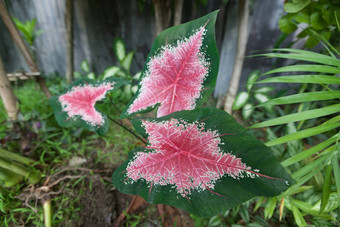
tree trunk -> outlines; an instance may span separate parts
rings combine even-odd
[[[171,8],[170,6],[171,0],[153,0],[154,9],[155,13],[155,21],[156,35],[157,35],[162,31],[170,26],[171,12]]]
[[[3,65],[1,57],[0,59],[0,95],[7,113],[10,120],[15,120],[17,119],[18,109],[18,103],[16,98],[14,94],[8,78],[7,78]]]
[[[73,60],[73,0],[66,0],[66,24],[67,44],[67,63],[66,76],[66,80],[67,84],[70,84],[73,80],[74,61]]]
[[[239,20],[238,30],[237,53],[236,51],[235,61],[232,74],[230,81],[229,86],[224,105],[224,110],[230,114],[232,113],[232,106],[236,96],[238,90],[240,77],[241,75],[242,69],[246,48],[248,36],[248,30],[249,8],[249,0],[239,0],[239,15],[240,19]]]
[[[39,72],[39,70],[36,64],[33,59],[33,57],[29,51],[26,45],[12,19],[3,1],[0,1],[0,14],[3,20],[13,39],[18,46],[23,55],[25,59],[27,64],[32,72]],[[47,98],[51,98],[51,94],[47,87],[43,78],[41,77],[36,78],[36,79],[42,90]]]

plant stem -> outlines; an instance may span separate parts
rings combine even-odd
[[[113,106],[118,112],[122,112],[115,104],[112,99],[111,94],[108,95],[110,101]]]
[[[52,227],[52,213],[51,204],[51,200],[47,199],[49,200],[44,201],[43,203],[44,219],[45,227]]]
[[[125,126],[119,122],[108,116],[108,119],[112,121],[113,122],[127,131],[141,141],[146,145],[147,144],[145,140],[140,137],[132,131]]]

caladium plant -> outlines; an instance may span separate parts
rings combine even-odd
[[[141,75],[141,81],[136,94],[127,106],[122,115],[123,118],[128,117],[137,113],[148,112],[158,105],[157,117],[164,116],[176,111],[185,110],[191,110],[200,106],[213,90],[215,85],[219,61],[219,57],[215,40],[215,29],[214,29],[217,13],[216,11],[194,21],[165,30],[156,38]]]
[[[115,171],[113,177],[113,182],[117,189],[125,193],[141,195],[149,203],[159,203],[171,205],[184,209],[198,216],[211,216],[221,211],[226,210],[257,195],[266,196],[274,196],[288,188],[292,181],[290,177],[264,144],[253,137],[228,114],[221,110],[213,108],[201,108],[191,111],[179,111],[161,118],[133,119],[135,127],[149,142],[147,146],[136,150],[130,153],[128,160]]]
[[[217,76],[218,58],[214,34],[214,26],[218,12],[213,12],[197,20],[165,30],[156,39],[143,70],[138,90],[122,114],[121,118],[130,117],[134,127],[148,142],[146,146],[130,152],[127,161],[117,168],[113,175],[113,185],[123,193],[141,195],[147,202],[172,205],[186,210],[198,216],[210,216],[230,208],[255,196],[275,196],[286,190],[293,181],[274,157],[266,146],[251,135],[228,114],[216,108],[200,108],[200,106],[213,90]],[[99,114],[93,105],[104,97],[107,92],[119,87],[124,82],[112,79],[101,83],[96,83],[86,80],[75,84],[65,93],[50,100],[60,125],[68,125],[74,124],[83,126],[98,133],[104,133],[107,127],[105,115]],[[157,108],[156,118],[135,117],[136,115]]]
[[[115,90],[126,83],[124,80],[113,78],[98,82],[87,78],[83,78],[78,80],[71,84],[67,90],[61,95],[52,97],[49,101],[55,115],[55,117],[59,125],[65,127],[70,127],[79,126],[95,132],[101,135],[105,134],[108,128],[108,123],[107,116],[96,109],[95,104],[99,101],[103,100],[108,92]]]

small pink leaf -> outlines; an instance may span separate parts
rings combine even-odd
[[[138,152],[127,167],[127,176],[134,181],[142,178],[153,185],[174,185],[178,193],[185,197],[190,194],[192,189],[200,191],[214,189],[215,183],[225,175],[235,178],[249,177],[253,178],[257,175],[263,175],[257,173],[257,170],[253,170],[241,161],[241,159],[229,153],[222,153],[219,146],[222,143],[220,137],[225,135],[219,135],[216,131],[204,130],[205,123],[190,124],[184,121],[180,121],[173,119],[169,121],[158,122],[142,121],[148,136],[150,145],[147,148],[154,150],[148,153],[142,152]]]
[[[176,46],[167,44],[161,48],[160,53],[152,58],[147,65],[147,70],[141,82],[141,86],[140,91],[137,97],[130,106],[128,110],[128,114],[144,110],[149,107],[160,104],[157,114],[157,117],[161,117],[180,110],[191,110],[195,108],[197,98],[199,98],[202,90],[202,85],[208,73],[208,64],[204,56],[204,53],[200,50],[206,30],[203,26],[190,37],[182,41],[178,41]]]
[[[62,110],[68,114],[69,118],[73,118],[79,116],[81,117],[81,119],[93,126],[100,126],[104,123],[104,119],[102,115],[95,109],[96,102],[101,100],[105,98],[106,93],[114,88],[115,82],[105,82],[107,83],[97,84],[98,85],[88,84],[76,86],[73,86],[71,90],[64,94],[59,97],[59,101],[62,107]]]

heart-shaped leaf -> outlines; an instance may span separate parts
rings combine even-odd
[[[142,79],[137,93],[127,106],[122,115],[122,119],[133,114],[149,111],[158,105],[157,117],[161,117],[180,110],[191,110],[202,104],[209,94],[213,91],[216,80],[219,60],[215,39],[215,25],[217,10],[203,17],[188,23],[170,28],[164,31],[156,38],[142,73]]]
[[[101,135],[105,134],[108,128],[107,116],[101,113],[95,108],[95,104],[99,101],[103,100],[108,92],[115,90],[127,82],[112,77],[106,80],[98,82],[87,78],[80,79],[71,84],[65,92],[59,96],[51,97],[49,101],[57,121],[60,126],[67,127],[79,126],[95,132]]]
[[[217,213],[228,209],[257,195],[262,196],[275,196],[287,189],[292,180],[265,145],[252,136],[229,115],[222,110],[210,108],[202,108],[190,111],[181,111],[156,119],[136,119],[132,121],[137,131],[147,138],[149,142],[147,146],[130,153],[128,160],[113,173],[113,182],[116,188],[124,193],[141,195],[147,202],[167,204],[181,208],[198,216],[211,216]]]

